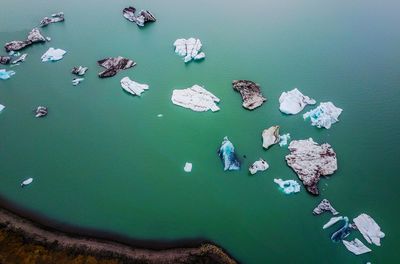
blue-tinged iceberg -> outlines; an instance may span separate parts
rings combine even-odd
[[[220,149],[218,150],[218,154],[222,161],[224,165],[224,171],[229,170],[239,170],[240,168],[240,162],[237,157],[235,153],[235,150],[233,144],[229,141],[228,137],[224,137]]]
[[[0,69],[0,79],[4,80],[8,79],[16,73],[13,71],[7,71],[4,69]]]
[[[338,117],[342,113],[342,109],[337,107],[331,102],[322,102],[318,107],[304,114],[303,117],[306,121],[306,119],[310,119],[313,126],[317,126],[319,128],[323,127],[327,129],[328,129],[332,126],[331,125],[339,121]]]
[[[42,55],[41,60],[43,61],[41,62],[56,61],[61,60],[67,51],[60,49],[55,49],[51,47]]]
[[[345,216],[341,221],[345,222],[344,223],[341,228],[340,228],[335,232],[332,234],[331,239],[334,242],[339,242],[341,241],[349,235],[351,230],[349,223],[349,221],[348,217]]]
[[[298,182],[294,180],[290,180],[274,179],[274,182],[279,185],[280,189],[286,194],[288,194],[300,192],[300,186]]]

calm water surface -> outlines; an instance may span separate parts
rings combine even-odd
[[[58,11],[65,11],[66,23],[51,24],[41,31],[53,41],[27,48],[28,60],[14,69],[17,73],[12,79],[0,82],[0,103],[7,107],[0,116],[0,194],[20,205],[66,223],[112,231],[131,237],[146,239],[171,239],[205,237],[224,247],[239,261],[248,263],[397,263],[399,255],[400,233],[397,223],[399,212],[398,147],[400,143],[399,101],[400,97],[400,21],[398,1],[271,1],[251,0],[239,2],[202,0],[134,1],[136,7],[150,9],[159,21],[142,29],[124,19],[120,11],[132,1],[55,1],[43,0],[29,1],[2,1],[0,12],[0,43],[23,38],[43,17]],[[330,142],[338,156],[339,169],[332,178],[320,181],[321,195],[318,199],[303,191],[297,195],[287,196],[278,191],[273,178],[296,179],[294,172],[286,166],[284,159],[289,150],[275,146],[265,152],[261,146],[261,131],[273,125],[280,125],[283,133],[289,132],[294,139],[312,138],[319,143]],[[323,198],[328,198],[341,213],[352,218],[363,212],[370,214],[381,226],[386,235],[381,247],[371,246],[372,253],[356,257],[341,245],[330,242],[330,231],[321,230],[330,215],[314,217],[310,211]],[[344,110],[339,122],[329,130],[320,130],[303,121],[301,115],[285,116],[278,111],[280,93],[295,88],[319,101],[332,101]],[[197,113],[173,105],[170,100],[173,89],[189,87],[194,84],[201,84],[221,99],[221,111],[214,113]],[[242,109],[240,96],[231,89],[233,79],[250,79],[260,84],[269,101],[253,112]],[[194,36],[202,40],[207,57],[203,62],[186,64],[173,52],[172,42],[177,38]],[[96,60],[106,57],[120,55],[134,59],[138,66],[107,79],[98,79]],[[224,136],[228,136],[241,156],[246,155],[240,172],[223,172],[216,150]],[[118,81],[125,76],[151,86],[140,98],[127,95],[122,90]],[[39,58],[50,46],[68,51],[64,59],[56,63],[42,63]],[[72,87],[70,69],[78,64],[90,67],[83,84]],[[246,168],[260,156],[270,163],[270,170],[250,177]],[[49,106],[49,115],[43,119],[35,119],[31,111],[38,105]],[[34,184],[22,190],[18,183],[27,177],[34,177]],[[183,167],[187,160],[193,163],[193,173],[184,173]],[[351,239],[357,237],[363,239],[359,233],[353,232]]]

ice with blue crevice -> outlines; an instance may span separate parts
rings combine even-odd
[[[331,102],[322,102],[318,107],[308,112],[306,112],[303,116],[304,120],[306,120],[310,119],[313,126],[318,126],[316,127],[321,128],[323,127],[327,129],[331,128],[331,125],[339,121],[339,117],[343,110],[343,109],[337,107]]]
[[[228,137],[224,137],[220,149],[218,150],[218,154],[222,161],[224,166],[224,171],[231,170],[239,170],[240,168],[240,162],[237,157],[235,151],[233,144],[229,141]]]

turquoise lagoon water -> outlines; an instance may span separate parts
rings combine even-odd
[[[3,1],[0,11],[0,43],[23,38],[43,17],[58,11],[65,11],[66,23],[51,24],[41,31],[53,41],[27,48],[28,57],[26,62],[14,68],[16,75],[11,79],[0,82],[0,103],[7,107],[0,116],[0,195],[24,207],[65,223],[105,230],[140,239],[175,239],[204,237],[222,246],[241,263],[396,263],[399,257],[400,233],[397,225],[399,214],[398,168],[400,76],[399,1],[270,1],[252,0],[239,2],[206,0],[134,1],[135,7],[152,10],[159,21],[142,29],[122,18],[121,10],[132,1]],[[277,189],[274,178],[296,179],[296,175],[286,164],[284,158],[289,150],[275,146],[266,151],[261,148],[261,131],[273,125],[281,125],[281,133],[291,133],[293,139],[311,138],[320,143],[329,142],[337,153],[339,169],[333,176],[320,182],[321,197],[313,197],[304,191],[296,195],[286,196]],[[386,234],[381,247],[371,246],[372,253],[356,257],[340,244],[331,243],[329,230],[321,230],[330,215],[313,216],[310,211],[323,198],[328,198],[341,213],[352,218],[363,212],[368,213],[379,223]],[[278,111],[280,93],[295,87],[320,102],[329,101],[344,109],[339,122],[329,130],[318,129],[303,121],[301,115],[285,116]],[[170,100],[173,89],[185,88],[195,84],[202,85],[221,99],[219,112],[196,113],[173,105]],[[242,108],[240,95],[232,90],[231,83],[233,79],[250,79],[260,84],[268,102],[252,112]],[[203,62],[186,64],[174,54],[172,44],[175,39],[193,37],[202,39],[207,57]],[[98,79],[96,60],[119,54],[137,61],[137,66],[108,79]],[[224,172],[216,151],[225,135],[229,137],[242,159],[243,168],[237,172]],[[139,99],[122,92],[119,82],[124,76],[151,86]],[[56,63],[41,63],[40,56],[50,47],[61,48],[68,51],[64,59]],[[70,69],[78,64],[90,67],[83,83],[72,87]],[[246,168],[260,156],[270,163],[270,170],[251,177]],[[49,106],[49,115],[43,119],[34,119],[32,109],[39,105]],[[34,184],[21,190],[19,182],[27,177],[34,177]],[[193,173],[184,173],[183,168],[186,161],[193,162]],[[350,238],[363,238],[355,231]]]

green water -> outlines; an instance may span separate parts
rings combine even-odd
[[[53,41],[43,45],[35,45],[25,50],[29,55],[26,62],[15,68],[16,74],[12,79],[0,82],[0,103],[7,107],[0,116],[0,194],[25,207],[67,223],[102,229],[141,239],[171,239],[205,237],[226,248],[235,258],[245,263],[397,263],[399,258],[400,232],[397,225],[400,180],[397,174],[398,169],[400,74],[399,1],[272,1],[252,0],[239,2],[203,0],[135,1],[136,7],[150,9],[159,21],[142,29],[124,19],[120,11],[132,1],[30,1],[14,0],[0,3],[0,43],[23,38],[43,17],[58,11],[65,11],[66,23],[51,24],[41,31]],[[319,143],[329,142],[337,153],[339,169],[331,178],[320,181],[321,196],[316,199],[303,191],[297,195],[286,196],[277,190],[272,178],[297,179],[283,159],[289,150],[275,146],[265,152],[261,146],[261,131],[272,125],[280,125],[283,133],[289,132],[294,139],[312,138]],[[368,213],[378,222],[386,234],[381,247],[371,246],[372,253],[356,257],[341,245],[330,242],[330,231],[321,230],[330,215],[314,217],[310,211],[323,198],[328,198],[341,213],[352,218],[363,212]],[[318,129],[303,121],[301,115],[285,116],[278,111],[280,93],[295,88],[319,101],[330,101],[344,109],[339,122],[329,130]],[[196,113],[171,104],[172,89],[189,87],[194,84],[201,84],[221,99],[219,112]],[[242,108],[240,95],[232,90],[231,83],[233,79],[249,79],[259,83],[268,100],[263,106],[251,112]],[[172,44],[176,38],[200,37],[207,57],[203,62],[186,64],[174,54]],[[108,79],[98,79],[96,60],[118,54],[137,61],[137,66]],[[216,151],[224,136],[229,136],[240,156],[247,155],[240,172],[224,172]],[[119,81],[124,76],[151,86],[139,99],[122,92]],[[50,46],[68,51],[64,59],[56,63],[42,63],[39,58]],[[70,69],[77,64],[90,67],[83,83],[72,87]],[[259,157],[265,158],[270,165],[270,170],[250,177],[246,168]],[[43,119],[35,119],[31,110],[39,105],[49,106],[49,115]],[[21,190],[18,183],[27,177],[34,177],[34,184]],[[186,174],[182,168],[187,160],[193,163],[193,173]],[[364,241],[360,233],[354,232],[350,238],[357,237]]]

